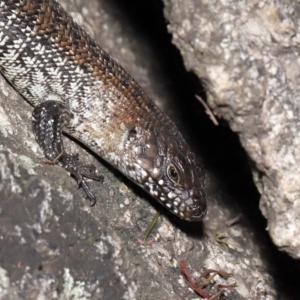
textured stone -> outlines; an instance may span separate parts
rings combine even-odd
[[[300,176],[299,168],[300,162],[300,124],[299,120],[300,98],[300,62],[299,55],[300,43],[299,8],[297,2],[285,0],[277,1],[266,0],[262,1],[206,1],[180,0],[178,1],[164,1],[166,6],[165,15],[170,22],[169,29],[173,36],[173,42],[180,49],[187,69],[193,71],[205,84],[207,89],[208,103],[215,113],[228,121],[232,130],[238,133],[243,146],[257,167],[253,171],[254,178],[261,195],[260,209],[268,221],[268,230],[275,244],[280,248],[296,258],[300,258]]]

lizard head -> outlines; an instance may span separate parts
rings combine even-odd
[[[139,129],[135,127],[129,133],[127,149],[130,153],[131,162],[130,166],[125,173],[128,177],[139,185],[169,210],[174,214],[183,219],[190,221],[200,221],[205,214],[207,209],[204,188],[204,174],[202,165],[192,152],[177,129],[170,132],[167,128],[158,130],[153,129],[149,130]]]

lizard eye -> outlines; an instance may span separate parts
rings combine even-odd
[[[178,183],[179,179],[179,174],[174,165],[172,164],[171,163],[168,167],[167,172],[167,176],[168,174],[169,179],[176,183]]]

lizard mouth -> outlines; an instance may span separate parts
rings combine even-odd
[[[167,202],[165,197],[160,197],[160,202],[169,210],[180,218],[187,221],[196,222],[201,221],[207,211],[207,206],[206,201],[203,197],[202,199],[189,198],[185,200],[180,200],[178,196],[176,199],[170,200],[172,199],[167,199]]]

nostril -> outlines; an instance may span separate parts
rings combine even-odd
[[[193,189],[189,191],[189,193],[190,197],[194,198],[197,201],[201,200],[205,198],[205,194],[203,190],[204,189],[198,188],[193,188]]]
[[[192,189],[192,194],[194,198],[199,198],[200,197],[200,193],[199,189],[195,188]]]

